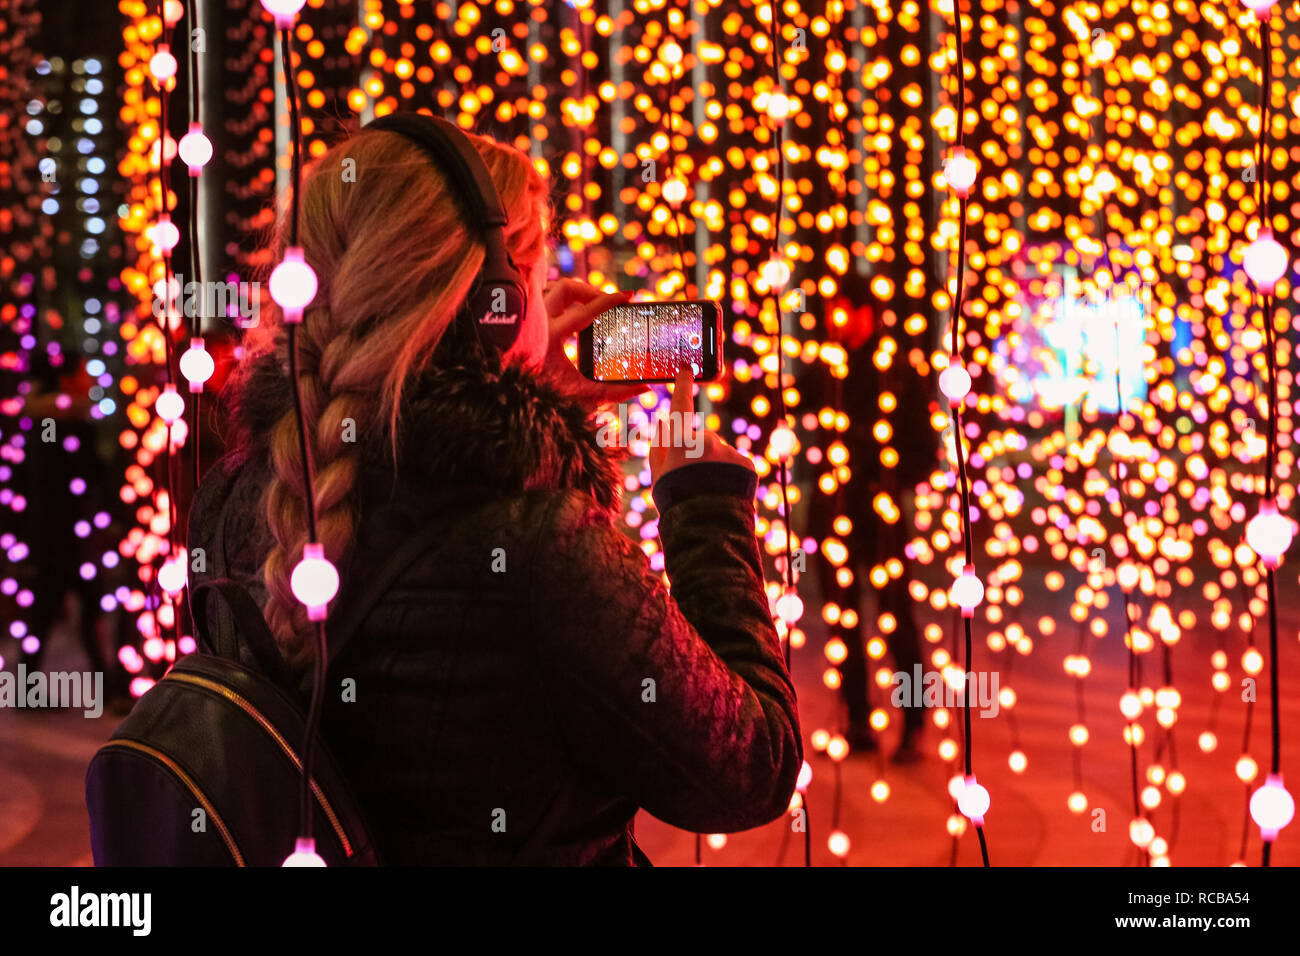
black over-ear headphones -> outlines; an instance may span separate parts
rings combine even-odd
[[[449,186],[464,208],[470,222],[478,229],[486,248],[486,255],[480,272],[462,307],[461,315],[467,314],[483,342],[505,352],[518,339],[527,308],[527,282],[513,262],[505,243],[506,212],[485,163],[469,138],[454,124],[442,118],[415,113],[391,113],[362,127],[397,133],[420,147],[449,180]]]

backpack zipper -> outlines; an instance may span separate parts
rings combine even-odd
[[[217,828],[221,837],[237,866],[246,867],[244,858],[219,813],[185,771],[167,755],[150,746],[129,738],[118,738],[108,742],[104,748],[120,747],[138,751],[162,763],[191,793],[198,801]]]
[[[218,694],[235,704],[257,723],[279,746],[292,762],[300,774],[302,770],[302,764],[297,754],[271,723],[254,706],[241,696],[223,685],[209,679],[186,673],[178,673],[173,670],[165,678],[193,684]],[[350,858],[353,854],[353,847],[327,798],[313,778],[311,785],[312,791],[338,837],[346,856]]]

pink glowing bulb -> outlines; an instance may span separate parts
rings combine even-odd
[[[984,586],[976,575],[973,565],[967,564],[952,586],[950,595],[953,602],[962,609],[963,617],[969,618],[973,616],[974,609],[984,598]]]
[[[944,167],[944,174],[948,183],[959,196],[965,198],[968,194],[976,179],[976,166],[963,147],[959,146],[954,148],[952,153]]]
[[[796,782],[796,790],[800,792],[804,792],[810,783],[813,777],[813,770],[810,764],[804,760]]]
[[[182,553],[177,559],[167,560],[158,571],[158,583],[162,589],[171,595],[176,595],[185,587],[187,578],[185,561],[185,557]]]
[[[180,20],[184,14],[184,3],[179,0],[165,0],[163,14],[165,25],[170,28],[175,26]]]
[[[1295,801],[1285,788],[1280,774],[1269,774],[1264,784],[1252,795],[1249,805],[1251,817],[1261,830],[1262,838],[1266,841],[1272,841],[1276,839],[1278,832],[1292,821],[1295,811]]]
[[[294,852],[287,857],[281,867],[325,867],[327,863],[316,853],[314,839],[300,837],[296,839]]]
[[[286,28],[292,26],[294,18],[304,5],[305,0],[261,0],[262,7],[274,17],[277,28]]]
[[[940,375],[939,380],[940,390],[950,400],[950,405],[954,407],[958,405],[970,391],[972,382],[969,374],[961,364],[950,364]]]
[[[293,570],[290,581],[292,593],[307,607],[309,619],[313,621],[325,620],[327,604],[338,592],[340,580],[336,567],[323,555],[323,546],[319,543],[304,544],[303,557]]]
[[[171,220],[169,214],[161,212],[158,222],[148,229],[148,237],[162,252],[170,252],[178,244],[180,237],[179,230]]]
[[[1291,520],[1278,512],[1276,505],[1273,501],[1265,501],[1261,503],[1259,513],[1248,522],[1245,531],[1247,543],[1260,558],[1266,568],[1277,569],[1282,555],[1290,546],[1294,534]]]
[[[964,784],[957,798],[958,808],[962,814],[971,820],[974,824],[982,826],[991,802],[989,793],[986,788],[979,784],[974,775],[969,775],[964,778]]]
[[[192,121],[188,127],[188,131],[180,140],[178,146],[178,152],[182,161],[186,163],[191,177],[199,176],[204,165],[212,158],[213,152],[212,144],[203,132],[201,124]]]
[[[185,404],[183,397],[178,393],[173,384],[167,384],[155,402],[155,411],[162,420],[169,425],[180,419],[184,412]]]
[[[1274,8],[1278,0],[1243,0],[1243,4],[1253,12],[1259,20],[1264,20],[1271,16]]]
[[[303,311],[316,296],[318,285],[315,272],[305,261],[302,247],[288,247],[282,261],[273,271],[269,280],[269,287],[272,298],[284,311],[284,321],[290,323],[301,322]]]
[[[211,377],[215,369],[215,363],[210,353],[206,350],[203,338],[195,336],[187,350],[181,357],[179,365],[181,373],[189,383],[191,392],[202,392],[204,383]]]
[[[1262,293],[1271,295],[1277,282],[1286,274],[1289,264],[1288,256],[1284,247],[1275,240],[1271,229],[1263,229],[1255,241],[1248,246],[1243,256],[1243,266],[1247,274]]]
[[[178,66],[177,61],[170,51],[168,44],[163,43],[158,45],[157,49],[149,61],[150,72],[157,82],[161,85],[176,75]]]

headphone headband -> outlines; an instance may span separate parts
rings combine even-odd
[[[472,142],[456,125],[440,117],[408,112],[389,114],[371,121],[364,128],[396,133],[420,147],[433,164],[447,176],[454,194],[485,244],[485,260],[475,283],[462,306],[462,312],[472,313],[472,321],[482,341],[504,352],[517,340],[527,308],[526,284],[509,254],[504,233],[508,217],[486,165]]]

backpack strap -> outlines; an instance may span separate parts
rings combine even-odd
[[[240,659],[235,641],[226,642],[224,646],[213,638],[208,626],[207,601],[210,594],[215,593],[223,597],[232,614],[240,640],[247,644],[263,674],[282,687],[291,686],[289,671],[262,612],[245,587],[232,579],[222,577],[200,583],[190,590],[192,617],[200,637],[210,652],[234,660]]]

